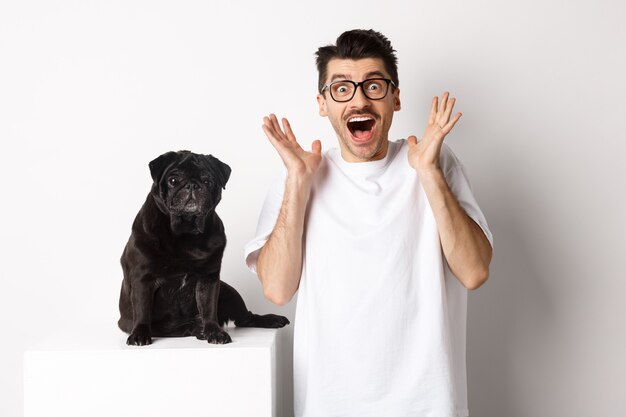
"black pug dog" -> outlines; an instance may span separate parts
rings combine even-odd
[[[188,151],[166,152],[148,164],[154,183],[148,196],[134,221],[131,235],[121,257],[124,276],[119,303],[121,317],[117,325],[129,335],[127,345],[149,345],[153,336],[193,336],[219,345],[232,342],[229,334],[221,327],[230,320],[240,327],[280,328],[290,323],[286,317],[271,314],[258,315],[248,311],[240,294],[231,286],[220,280],[221,263],[226,243],[224,227],[215,210],[231,171],[230,167],[211,155],[196,154]]]

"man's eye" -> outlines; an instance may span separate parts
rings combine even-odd
[[[375,91],[381,88],[380,84],[376,83],[372,83],[367,86],[367,89],[371,91]]]
[[[349,94],[352,88],[348,85],[343,83],[339,83],[332,86],[334,93],[340,95]]]

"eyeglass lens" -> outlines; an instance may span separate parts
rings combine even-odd
[[[333,99],[337,101],[348,101],[352,99],[356,91],[356,83],[348,80],[342,80],[330,84],[330,92]],[[373,99],[375,100],[384,98],[386,96],[388,88],[388,82],[383,79],[371,79],[363,81],[360,85],[364,93],[369,99]]]

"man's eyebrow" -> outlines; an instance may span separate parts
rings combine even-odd
[[[329,82],[333,82],[337,80],[351,80],[351,76],[350,75],[342,74],[333,74]]]
[[[374,78],[386,78],[386,76],[383,72],[376,70],[377,71],[373,71],[366,73],[365,78],[365,79]],[[333,74],[329,82],[333,82],[337,80],[352,80],[351,76],[347,74]]]
[[[386,76],[383,72],[379,71],[371,71],[373,72],[368,72],[365,76],[366,79],[370,78],[374,78],[378,77],[382,78],[386,78]]]

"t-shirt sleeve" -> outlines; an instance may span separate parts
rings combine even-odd
[[[244,248],[244,257],[247,267],[254,273],[256,273],[256,264],[260,250],[264,246],[273,230],[279,214],[282,203],[286,178],[286,171],[284,168],[278,176],[274,179],[267,193],[258,221],[255,237],[246,244]]]
[[[493,237],[486,220],[471,190],[471,185],[465,170],[461,162],[452,151],[449,146],[444,143],[441,152],[441,166],[444,171],[447,182],[452,192],[469,217],[480,226],[493,249]]]

